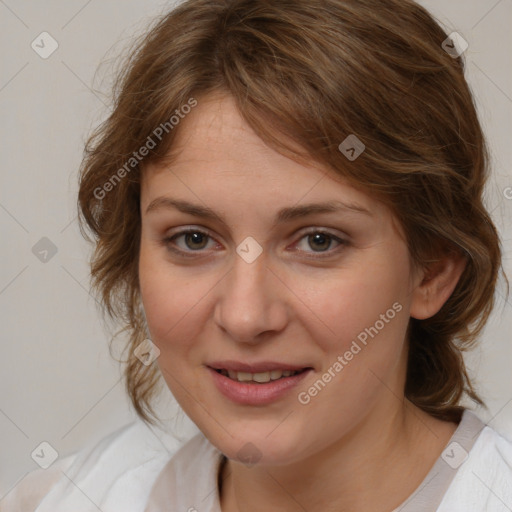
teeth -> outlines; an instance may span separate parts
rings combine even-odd
[[[266,383],[272,380],[276,380],[284,377],[288,377],[295,374],[299,373],[298,371],[280,370],[274,370],[267,372],[254,373],[229,371],[225,370],[221,370],[221,375],[228,376],[232,379],[241,382],[251,382]]]

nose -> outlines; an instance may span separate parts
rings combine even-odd
[[[216,324],[234,340],[241,343],[257,344],[266,339],[270,334],[282,331],[286,326],[288,319],[288,311],[285,295],[286,288],[281,281],[267,265],[267,259],[264,252],[253,263],[248,263],[237,254],[232,268],[220,284],[215,307],[214,317]]]

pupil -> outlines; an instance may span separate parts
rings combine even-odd
[[[312,235],[309,236],[309,239],[310,245],[312,241],[315,244],[317,244],[317,248],[321,245],[320,249],[324,250],[328,249],[328,248],[330,244],[330,237],[327,235],[319,233]]]
[[[206,238],[203,234],[199,233],[187,233],[186,236],[186,242],[188,247],[194,249],[199,249],[203,248],[206,244]],[[192,244],[188,243],[192,240]],[[194,244],[198,244],[199,246],[195,245],[195,247]]]

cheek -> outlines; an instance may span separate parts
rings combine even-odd
[[[162,352],[187,346],[198,334],[203,320],[207,315],[205,310],[208,291],[211,287],[207,277],[198,275],[191,270],[186,272],[164,260],[158,250],[152,250],[142,244],[139,262],[139,277],[142,299],[149,329],[152,339]]]
[[[308,304],[315,313],[303,318],[303,324],[308,326],[309,336],[323,353],[322,366],[317,376],[318,380],[299,390],[298,400],[300,404],[311,404],[310,408],[306,407],[302,410],[313,422],[325,417],[323,421],[328,422],[333,408],[341,410],[351,418],[361,417],[382,393],[389,393],[388,387],[398,393],[401,385],[404,357],[404,341],[408,323],[407,277],[397,271],[401,266],[387,265],[386,272],[376,266],[372,268],[355,268],[333,275],[326,286],[318,286],[318,281],[303,282],[303,288],[308,300]],[[345,428],[333,421],[333,430]]]
[[[407,310],[408,296],[406,267],[401,267],[401,260],[397,266],[382,261],[377,265],[361,265],[330,273],[328,280],[304,276],[295,290],[296,295],[301,297],[307,307],[303,309],[303,323],[309,326],[310,334],[326,352],[346,350],[358,335],[366,332],[377,324],[380,337],[396,338],[398,334],[403,334],[407,324],[407,316],[402,313]]]

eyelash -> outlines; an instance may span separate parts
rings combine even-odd
[[[194,228],[188,228],[163,239],[162,244],[169,250],[181,256],[192,258],[197,257],[196,253],[200,253],[204,250],[191,251],[193,250],[185,251],[171,246],[175,240],[182,236],[189,234],[200,234],[204,236],[209,240],[215,240],[207,232]],[[299,240],[300,241],[311,235],[319,234],[327,236],[329,240],[339,243],[338,247],[333,250],[321,251],[316,254],[325,254],[325,256],[307,256],[308,258],[315,259],[323,259],[331,256],[344,246],[348,245],[348,242],[330,233],[320,229],[313,229],[303,234]]]

